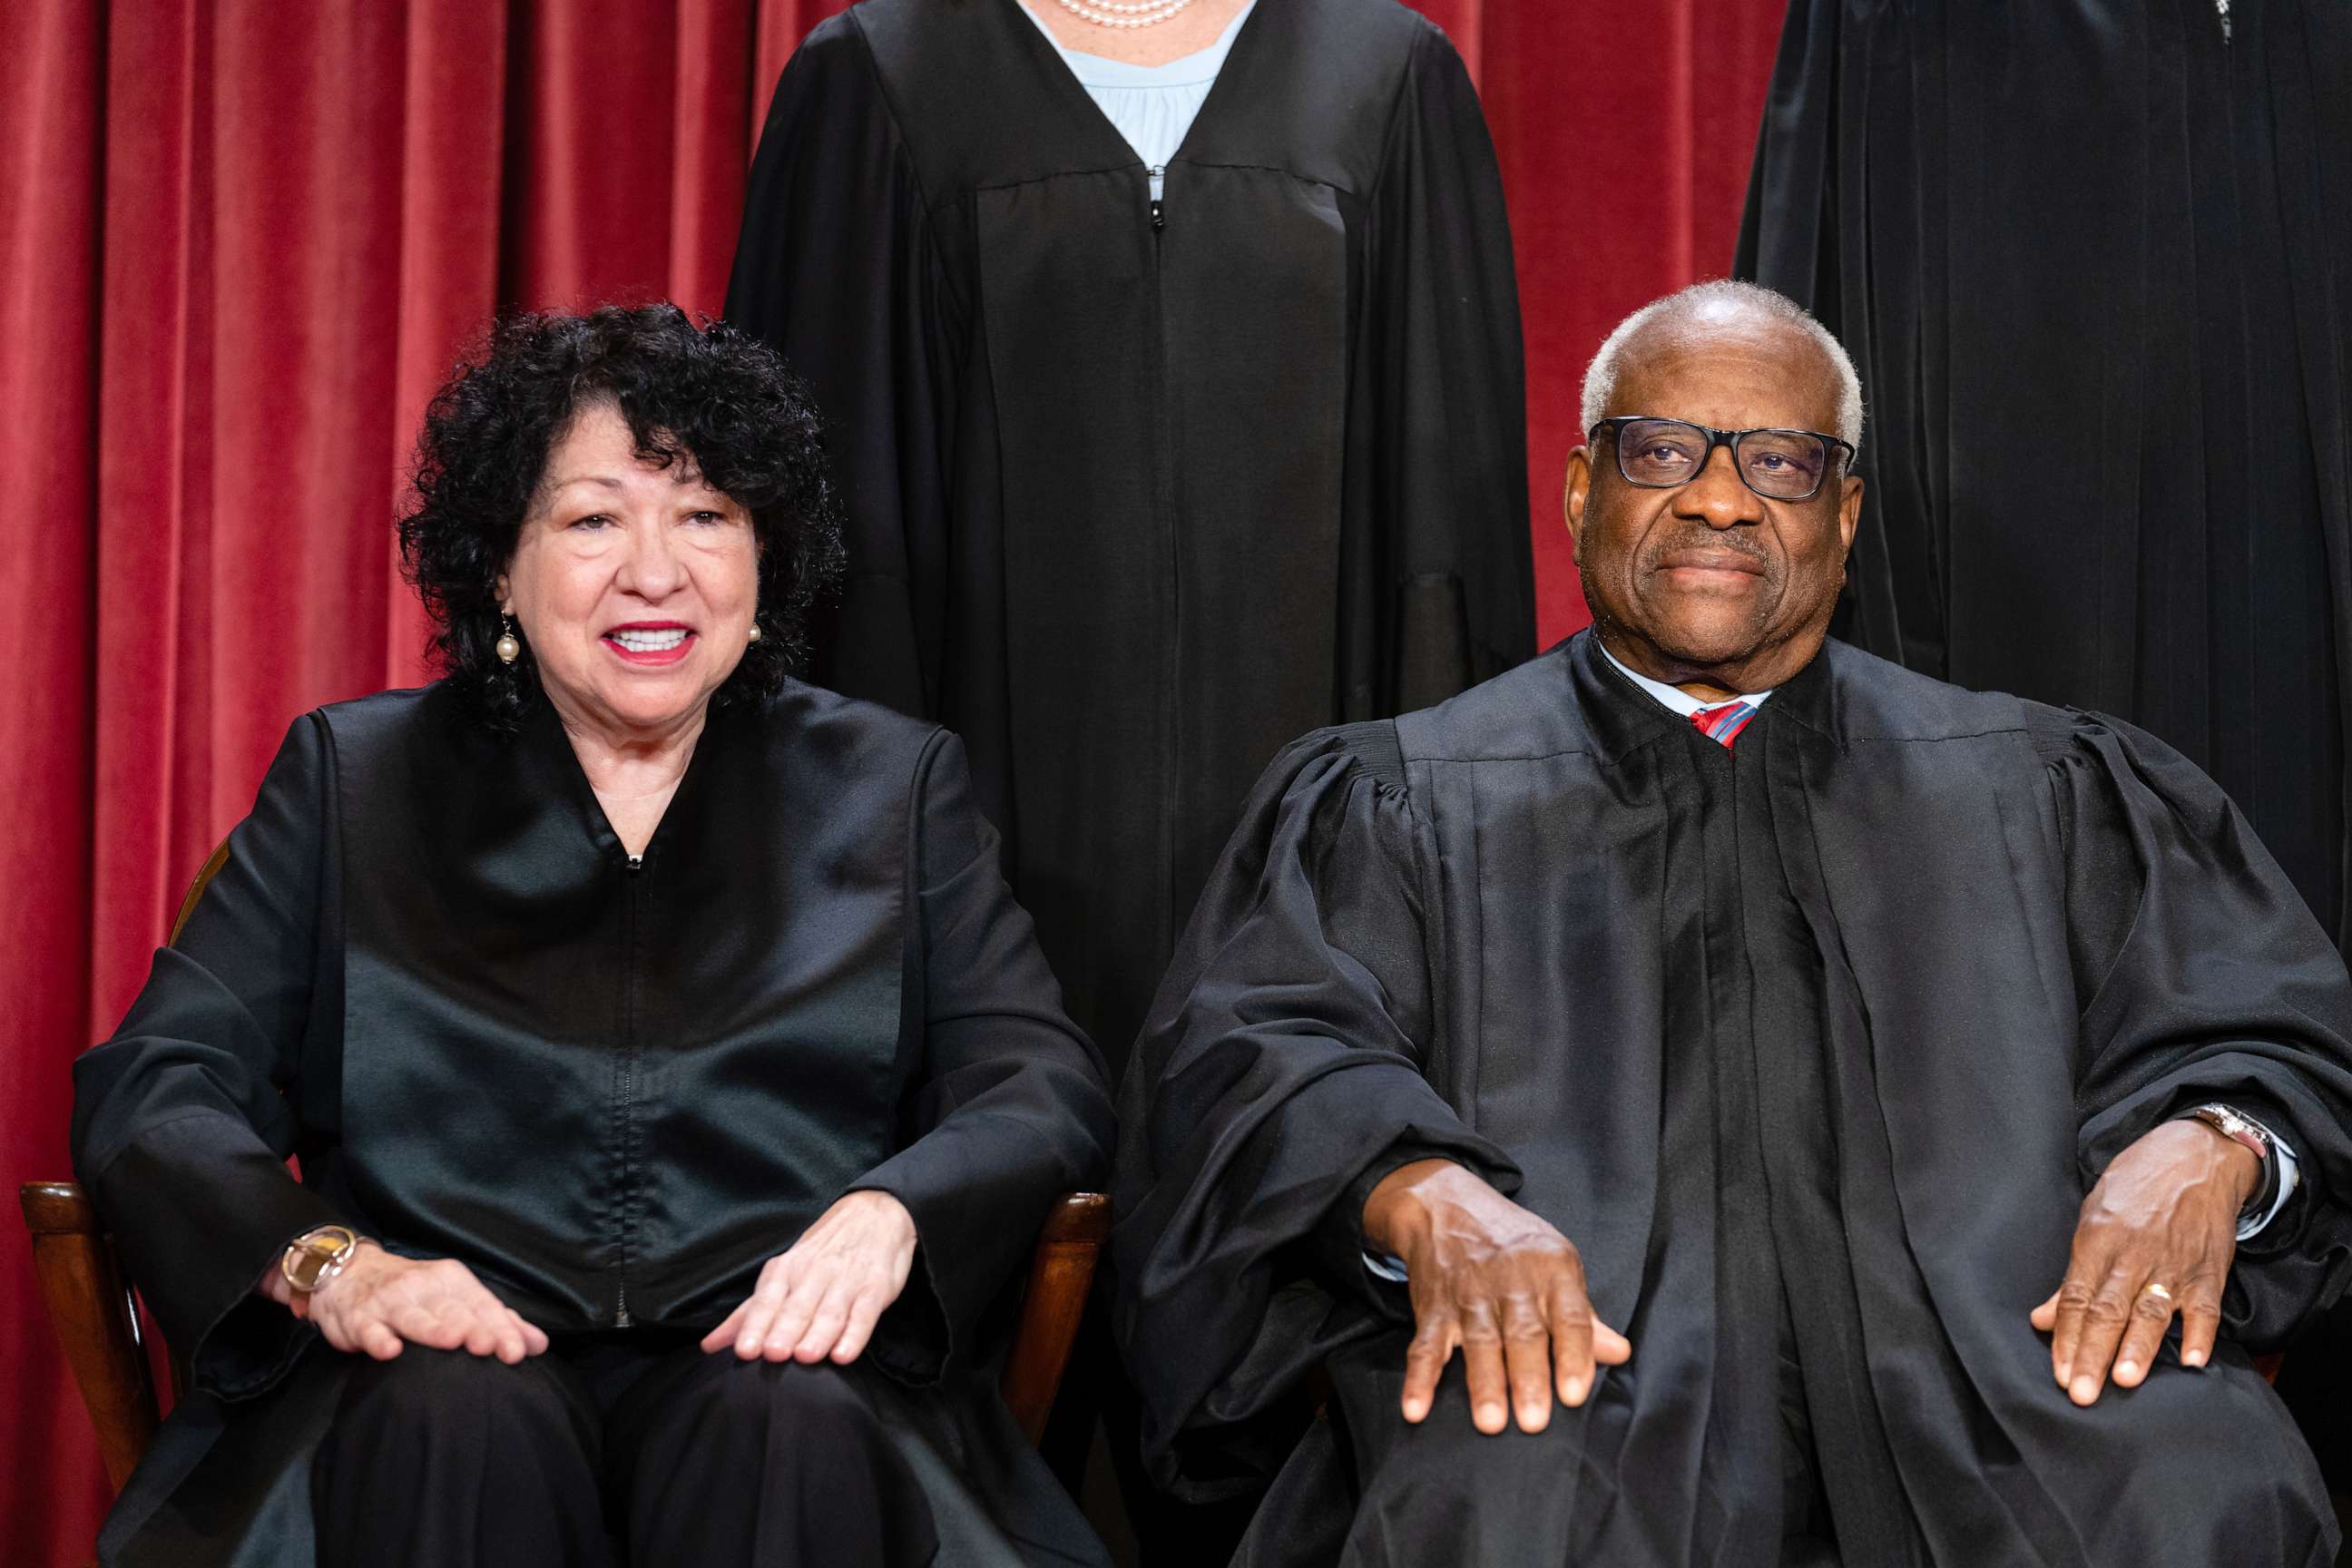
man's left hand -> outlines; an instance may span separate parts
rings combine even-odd
[[[2108,1377],[2127,1389],[2144,1382],[2175,1312],[2182,1318],[2181,1363],[2198,1368],[2209,1361],[2219,1327],[2222,1290],[2232,1261],[2239,1214],[2261,1178],[2261,1161],[2251,1150],[2198,1121],[2166,1121],[2117,1155],[2082,1205],[2065,1279],[2030,1316],[2035,1329],[2051,1333],[2053,1374],[2077,1406],[2095,1403]]]
[[[848,1364],[862,1352],[882,1312],[898,1297],[908,1277],[919,1237],[913,1219],[901,1202],[887,1193],[863,1189],[838,1199],[789,1249],[766,1262],[752,1295],[700,1342],[706,1353],[731,1346],[740,1359]]]

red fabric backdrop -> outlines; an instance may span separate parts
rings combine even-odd
[[[370,5],[288,5],[278,0],[16,0],[0,64],[0,468],[8,494],[0,605],[0,794],[16,814],[0,847],[1,1172],[10,1182],[65,1175],[70,1058],[121,1016],[189,875],[245,806],[289,717],[313,705],[421,679],[421,617],[397,575],[389,517],[413,431],[431,386],[496,309],[667,295],[702,311],[720,306],[750,150],[774,77],[802,34],[843,0],[392,0]],[[1546,642],[1584,623],[1556,503],[1583,365],[1609,324],[1641,300],[1727,266],[1779,25],[1780,0],[1416,0],[1450,32],[1480,82],[1507,183],[1526,319],[1540,630]],[[12,1563],[80,1562],[105,1489],[85,1420],[43,1321],[21,1229],[0,1225],[0,1524]]]

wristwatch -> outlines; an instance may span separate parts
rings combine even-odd
[[[314,1229],[295,1239],[286,1249],[279,1262],[280,1273],[295,1293],[306,1296],[316,1291],[349,1266],[363,1238],[346,1226],[330,1225]]]
[[[2181,1120],[2198,1120],[2223,1136],[2250,1149],[2257,1156],[2262,1174],[2256,1189],[2250,1196],[2242,1214],[2263,1214],[2277,1195],[2279,1176],[2272,1135],[2261,1124],[2227,1105],[2210,1101],[2182,1113]]]

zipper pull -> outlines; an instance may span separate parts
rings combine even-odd
[[[1163,194],[1164,190],[1165,165],[1153,165],[1149,168],[1150,195],[1150,224],[1154,231],[1164,230],[1165,223]]]
[[[627,868],[632,874],[641,871],[643,864],[643,857],[639,855],[629,855],[626,861]]]

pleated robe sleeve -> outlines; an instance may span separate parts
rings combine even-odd
[[[2352,1271],[2352,989],[2343,963],[2311,913],[2229,797],[2194,765],[2158,740],[2120,721],[2076,714],[2063,738],[2042,736],[2067,855],[2069,941],[2082,1008],[2077,1079],[2080,1170],[2086,1187],[2124,1148],[2160,1121],[2211,1100],[2252,1112],[2293,1145],[2302,1164],[2299,1192],[2264,1229],[2240,1245],[2223,1306],[2226,1332],[2254,1350],[2274,1347],[2343,1292]]]
[[[1367,450],[1373,468],[1366,498],[1398,593],[1386,712],[1411,711],[1443,700],[1532,657],[1535,611],[1526,458],[1523,348],[1511,241],[1499,170],[1476,92],[1456,52],[1433,26],[1416,41],[1370,209],[1368,341],[1355,379],[1374,405]]]
[[[845,498],[847,572],[835,624],[816,635],[820,683],[918,715],[936,714],[946,613],[950,443],[960,370],[960,302],[941,267],[925,195],[856,18],[843,15],[817,26],[782,73],[751,171],[726,306],[728,320],[772,345],[812,389],[824,419],[827,455]]]
[[[1257,1485],[1287,1454],[1297,1430],[1284,1396],[1338,1343],[1411,1320],[1402,1291],[1373,1279],[1354,1249],[1360,1216],[1335,1213],[1362,1173],[1399,1145],[1458,1160],[1507,1192],[1519,1181],[1509,1157],[1471,1130],[1423,1074],[1433,1032],[1432,966],[1420,867],[1434,850],[1403,789],[1392,724],[1380,721],[1313,735],[1285,751],[1257,785],[1164,980],[1123,1088],[1116,1263],[1118,1340],[1145,1401],[1145,1456],[1163,1485],[1204,1499]]]
[[[906,1018],[921,1032],[920,1069],[904,1109],[910,1141],[852,1187],[889,1192],[910,1211],[919,1237],[916,1270],[872,1342],[877,1365],[910,1383],[934,1380],[950,1362],[978,1349],[981,1324],[1030,1252],[1048,1207],[1060,1194],[1098,1187],[1108,1173],[1117,1128],[1100,1054],[1063,1010],[1058,985],[999,866],[998,836],[976,806],[962,742],[941,730],[919,763],[909,853],[913,874]]]
[[[323,1196],[299,1183],[285,1164],[298,1144],[294,1095],[320,952],[321,889],[331,835],[329,750],[317,718],[296,721],[263,782],[251,814],[231,832],[228,855],[174,944],[157,952],[149,979],[112,1037],[76,1059],[72,1148],[76,1174],[106,1221],[127,1270],[173,1349],[187,1359],[195,1388],[235,1399],[264,1391],[291,1365],[309,1331],[285,1310],[253,1290],[293,1238],[323,1224],[352,1223]]]

